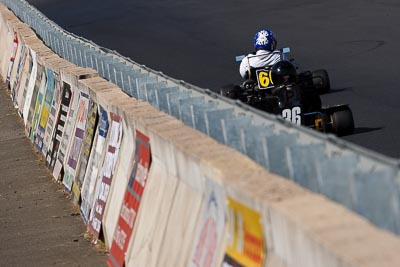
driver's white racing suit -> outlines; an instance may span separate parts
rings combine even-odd
[[[272,52],[265,50],[259,50],[254,54],[250,54],[245,57],[241,62],[240,67],[240,73],[243,78],[248,79],[249,77],[249,70],[253,69],[254,68],[258,68],[272,65],[276,63],[277,62],[282,60],[281,53],[278,49]]]

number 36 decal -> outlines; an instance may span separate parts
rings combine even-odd
[[[301,108],[299,107],[294,107],[291,109],[284,109],[282,112],[282,117],[286,119],[286,120],[298,125],[301,125]]]

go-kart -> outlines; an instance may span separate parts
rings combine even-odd
[[[308,71],[299,72],[296,66],[296,80],[278,84],[274,84],[271,73],[273,66],[269,66],[256,69],[253,69],[249,79],[245,80],[241,85],[231,85],[225,86],[220,90],[220,94],[226,97],[239,100],[255,108],[271,113],[280,115],[287,120],[295,124],[302,125],[323,132],[330,132],[340,136],[352,134],[354,131],[354,122],[352,112],[349,106],[346,104],[322,107],[321,103],[320,94],[326,93],[330,91],[329,77],[326,70]],[[290,50],[286,48],[282,50],[283,59],[288,62],[287,57]],[[240,62],[244,56],[240,56],[235,59]]]

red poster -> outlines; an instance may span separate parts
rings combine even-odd
[[[113,240],[109,256],[107,262],[109,266],[118,267],[124,265],[125,256],[136,219],[144,189],[146,184],[151,162],[151,156],[149,138],[140,132],[136,130],[136,147],[134,165],[133,169],[124,197],[117,226],[114,233]]]

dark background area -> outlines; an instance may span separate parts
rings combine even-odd
[[[293,58],[305,69],[327,68],[331,78],[332,92],[322,97],[323,105],[348,103],[353,110],[356,126],[354,135],[342,137],[346,140],[392,157],[400,158],[400,92],[398,68],[400,40],[400,2],[393,0],[316,1],[312,0],[265,1],[243,0],[189,0],[185,1],[155,0],[104,0],[100,1],[90,0],[28,0],[48,17],[67,30],[93,41],[99,45],[115,50],[137,62],[162,72],[174,78],[183,80],[201,87],[217,90],[225,84],[242,82],[238,70],[239,64],[233,60],[235,56],[253,51],[253,36],[259,29],[268,28],[273,30],[278,38],[278,48],[291,47]]]

